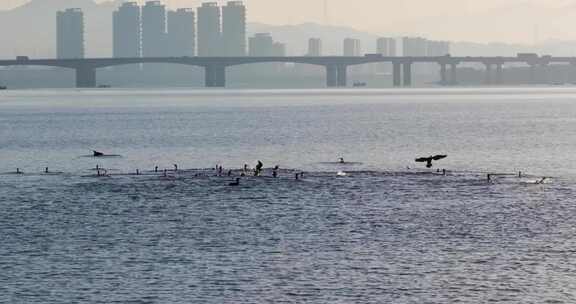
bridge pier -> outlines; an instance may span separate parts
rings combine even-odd
[[[457,77],[457,68],[458,64],[456,63],[451,63],[450,66],[451,66],[450,70],[450,74],[449,85],[454,86],[456,86],[458,82]]]
[[[401,63],[395,62],[393,64],[393,86],[395,87],[399,87],[402,85],[401,80]]]
[[[542,63],[541,66],[541,83],[546,84],[550,84],[550,73],[549,75],[550,65],[547,63]]]
[[[496,77],[495,84],[498,85],[502,85],[503,83],[503,65],[502,63],[498,63],[497,65],[496,63]]]
[[[485,65],[485,77],[484,84],[487,85],[491,85],[492,83],[492,64],[490,63],[484,63]]]
[[[412,63],[410,62],[405,62],[403,65],[403,86],[408,87],[412,85]]]
[[[338,71],[336,66],[334,65],[327,65],[326,67],[326,71],[327,87],[337,87],[338,75]]]
[[[340,87],[346,87],[347,85],[347,65],[339,65],[337,68],[337,86]]]
[[[96,86],[96,69],[93,67],[82,66],[75,68],[76,78],[76,88],[95,88]]]
[[[326,73],[327,87],[347,87],[347,70],[348,66],[339,64],[339,65],[335,64],[325,65],[326,69]]]
[[[536,64],[530,64],[529,69],[529,80],[530,84],[535,84],[537,83],[537,79],[536,74],[537,73],[536,69]]]
[[[576,83],[576,62],[573,61],[569,63],[569,69],[568,76],[567,78],[569,83]]]
[[[214,64],[205,66],[205,87],[226,87],[226,66],[222,65]]]
[[[444,63],[440,63],[440,85],[445,86],[448,84],[447,79],[447,65]]]

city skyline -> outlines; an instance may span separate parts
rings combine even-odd
[[[242,1],[231,1],[221,7],[214,2],[206,3],[196,9],[192,8],[178,8],[174,10],[169,9],[160,1],[148,1],[142,6],[135,2],[125,2],[113,12],[113,57],[147,57],[194,56],[198,54],[202,56],[246,56],[246,9]],[[58,41],[62,40],[61,33],[59,30],[57,36]],[[198,52],[195,51],[198,44]]]
[[[320,0],[305,1],[295,0],[288,3],[279,1],[250,0],[245,3],[251,8],[250,19],[254,22],[258,22],[275,25],[286,24],[296,24],[310,22],[353,27],[360,30],[376,33],[393,33],[399,35],[408,35],[431,36],[445,40],[452,40],[485,42],[504,41],[520,43],[530,43],[550,39],[576,39],[576,34],[564,29],[571,27],[573,18],[576,17],[576,2],[563,0],[551,1],[491,0],[479,2],[467,1],[444,0],[431,3],[414,0],[408,0],[397,3],[392,1],[358,0],[352,4],[338,0],[328,1],[328,10],[327,17],[324,16],[324,1]],[[165,2],[170,8],[199,6],[204,1],[188,0],[166,0]],[[0,4],[0,9],[7,9],[23,4],[26,0],[8,0]],[[225,0],[218,3],[224,4]],[[139,1],[141,5],[145,1]],[[99,3],[107,2],[100,0]]]
[[[124,2],[112,13],[113,29],[113,44],[112,49],[114,58],[188,56],[215,57],[222,56],[229,57],[256,56],[287,56],[287,42],[276,41],[270,32],[256,33],[247,39],[247,10],[243,1],[227,1],[225,5],[219,6],[218,2],[206,2],[197,8],[179,8],[172,10],[166,7],[162,1],[146,1],[143,6],[133,0],[132,2]],[[84,14],[81,8],[70,8],[57,12],[57,57],[62,59],[85,58],[84,28]],[[429,40],[425,38],[402,37],[402,54],[412,56],[441,56],[450,54],[450,42]],[[343,39],[341,56],[360,56],[371,53],[377,53],[387,57],[397,53],[396,38],[378,37],[375,49],[363,51],[361,38],[347,37]],[[322,38],[309,37],[308,51],[304,55],[321,56]],[[382,49],[383,42],[387,45],[387,49]]]
[[[53,0],[49,1],[35,0],[17,9],[8,11],[0,11],[0,44],[7,46],[0,49],[0,58],[12,58],[19,55],[26,55],[38,58],[53,58],[57,56],[56,51],[54,13],[76,7],[81,8],[84,13],[86,57],[108,57],[118,54],[113,48],[113,24],[111,16],[121,2],[97,4],[92,0]],[[255,2],[253,0],[245,1],[249,9],[249,13],[238,11],[232,14],[238,20],[246,19],[246,37],[239,41],[246,41],[256,33],[272,33],[276,41],[287,43],[285,52],[289,55],[304,55],[308,50],[308,38],[322,38],[322,53],[326,55],[342,55],[342,41],[346,38],[356,38],[361,40],[363,48],[367,53],[376,52],[378,37],[422,37],[433,40],[446,40],[439,36],[434,36],[417,33],[400,34],[392,32],[373,33],[359,30],[352,27],[322,25],[315,23],[307,23],[295,25],[273,25],[260,23],[254,20],[253,8],[247,4]],[[527,53],[531,52],[559,56],[572,56],[576,54],[576,41],[542,41],[538,44],[488,43],[477,43],[458,40],[452,40],[451,55],[500,56],[511,56],[517,53]],[[167,11],[177,10],[179,7],[167,6]],[[191,7],[188,11],[196,13],[197,7]],[[136,52],[130,52],[130,56],[134,56]],[[239,23],[232,23],[232,28]],[[35,20],[28,23],[24,20]],[[221,29],[222,35],[225,29]],[[397,48],[401,48],[401,42]]]

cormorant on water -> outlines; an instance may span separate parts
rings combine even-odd
[[[418,158],[414,161],[419,162],[424,162],[428,163],[426,165],[427,168],[431,168],[433,165],[432,166],[432,161],[437,161],[443,159],[447,157],[447,155],[434,155],[436,156],[424,157]]]
[[[98,158],[111,157],[121,157],[121,155],[115,154],[105,154],[105,153],[94,150],[92,150],[92,157]]]
[[[236,178],[235,182],[229,183],[229,186],[239,186],[240,184],[240,178]]]
[[[263,167],[263,164],[259,159],[258,162],[255,168],[255,175],[258,176],[259,176]]]
[[[108,175],[108,171],[105,169],[99,169],[101,170],[97,170],[97,176],[100,177],[111,177]],[[101,172],[102,170],[102,174]]]

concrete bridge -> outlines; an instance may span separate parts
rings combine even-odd
[[[100,68],[132,64],[161,63],[178,64],[203,67],[205,71],[205,87],[226,87],[226,67],[260,63],[291,63],[315,65],[324,67],[326,71],[326,81],[327,87],[343,87],[347,85],[348,67],[358,65],[377,63],[391,63],[393,67],[393,85],[397,87],[412,85],[413,64],[422,63],[432,63],[440,65],[440,84],[445,85],[457,85],[457,66],[462,63],[479,63],[486,66],[486,84],[500,84],[502,80],[503,65],[509,63],[519,63],[529,65],[532,79],[534,79],[536,67],[545,67],[551,64],[568,64],[576,66],[576,57],[563,57],[541,56],[534,54],[520,54],[515,57],[453,57],[449,55],[434,57],[387,57],[374,54],[369,54],[362,57],[329,56],[313,57],[304,56],[278,57],[170,57],[148,58],[97,58],[75,59],[32,59],[21,56],[14,60],[0,60],[0,66],[47,66],[74,69],[76,73],[76,88],[89,88],[96,87],[96,70]]]

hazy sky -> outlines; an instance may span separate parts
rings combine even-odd
[[[416,34],[440,39],[463,40],[532,42],[545,39],[576,39],[576,0],[246,0],[249,10],[249,20],[273,24],[290,24],[306,22],[327,22],[334,25],[352,26],[358,29],[381,33]],[[204,1],[192,0],[165,0],[164,2],[172,6],[195,7]],[[0,0],[0,8],[6,8],[26,2],[26,0]],[[325,1],[328,5],[328,18],[325,18],[324,7]]]

